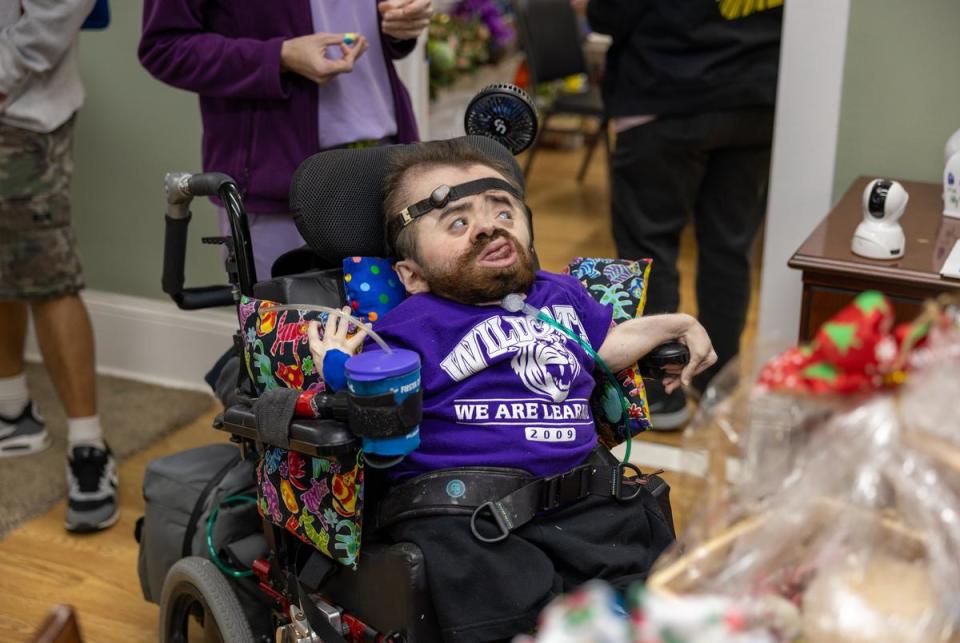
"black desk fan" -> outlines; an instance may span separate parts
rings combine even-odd
[[[535,107],[527,94],[513,84],[499,83],[488,86],[480,91],[469,103],[464,116],[464,127],[467,135],[479,135],[491,138],[502,144],[515,155],[520,154],[533,144],[538,130],[538,119]]]

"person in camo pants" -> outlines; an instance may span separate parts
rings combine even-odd
[[[94,531],[113,525],[118,518],[116,464],[103,438],[96,407],[94,344],[91,322],[78,292],[85,286],[71,223],[70,184],[73,172],[72,145],[75,115],[85,98],[77,62],[77,34],[94,0],[61,0],[55,3],[32,0],[0,0],[0,457],[32,454],[47,448],[52,442],[30,396],[25,375],[23,357],[28,309],[32,316],[44,362],[68,416],[67,474],[68,504],[65,525],[69,531]]]

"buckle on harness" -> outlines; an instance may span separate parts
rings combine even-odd
[[[590,494],[590,480],[594,471],[593,467],[585,465],[564,473],[551,476],[542,479],[542,487],[539,511],[551,510],[567,503],[582,499]]]
[[[470,525],[471,531],[474,537],[479,540],[486,543],[495,543],[505,540],[509,535],[511,528],[496,509],[493,501],[487,501],[476,508],[472,514],[470,520]],[[478,519],[484,510],[488,511],[494,522],[500,531],[497,535],[490,537],[482,535],[478,529],[477,524]]]
[[[628,501],[637,497],[641,492],[644,482],[643,474],[638,467],[628,462],[619,462],[615,469],[612,484],[611,495],[615,497],[618,501]],[[622,495],[622,490],[627,486],[634,486],[633,492],[628,495]],[[624,475],[624,469],[630,469],[636,475],[628,480]]]

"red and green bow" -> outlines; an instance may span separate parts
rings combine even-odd
[[[888,299],[877,291],[868,291],[862,293],[850,304],[821,326],[811,343],[787,350],[766,364],[759,375],[758,384],[765,389],[810,394],[836,394],[845,395],[872,392],[903,383],[909,368],[909,354],[925,341],[931,327],[930,321],[923,317],[913,322],[894,327],[894,312]]]

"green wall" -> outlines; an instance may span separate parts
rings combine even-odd
[[[146,297],[164,297],[159,285],[162,260],[163,215],[162,178],[169,170],[200,170],[200,125],[196,96],[161,84],[143,71],[136,57],[142,6],[138,1],[112,3],[112,26],[103,32],[84,32],[81,37],[81,62],[88,98],[78,120],[75,155],[74,216],[89,288]],[[852,0],[834,177],[834,198],[838,198],[859,174],[915,180],[940,181],[944,142],[960,125],[960,84],[953,79],[960,60],[960,41],[955,32],[960,20],[960,0]],[[199,244],[199,236],[217,234],[214,211],[207,201],[195,201],[187,275],[188,284],[221,283],[224,279],[217,249]]]
[[[851,0],[833,193],[836,201],[858,175],[940,182],[943,170],[943,148],[948,137],[960,127],[960,82],[956,82],[960,49],[957,27],[960,23],[960,0]]]
[[[112,25],[103,32],[81,32],[81,68],[87,92],[86,102],[78,117],[75,145],[74,220],[89,288],[145,297],[165,297],[160,288],[162,257],[164,199],[162,189],[163,175],[170,170],[199,171],[201,130],[196,96],[164,85],[152,78],[140,65],[136,55],[141,23],[142,3],[135,0],[111,3]],[[187,272],[188,286],[225,282],[217,247],[200,245],[200,236],[217,234],[216,214],[207,200],[195,200]]]

